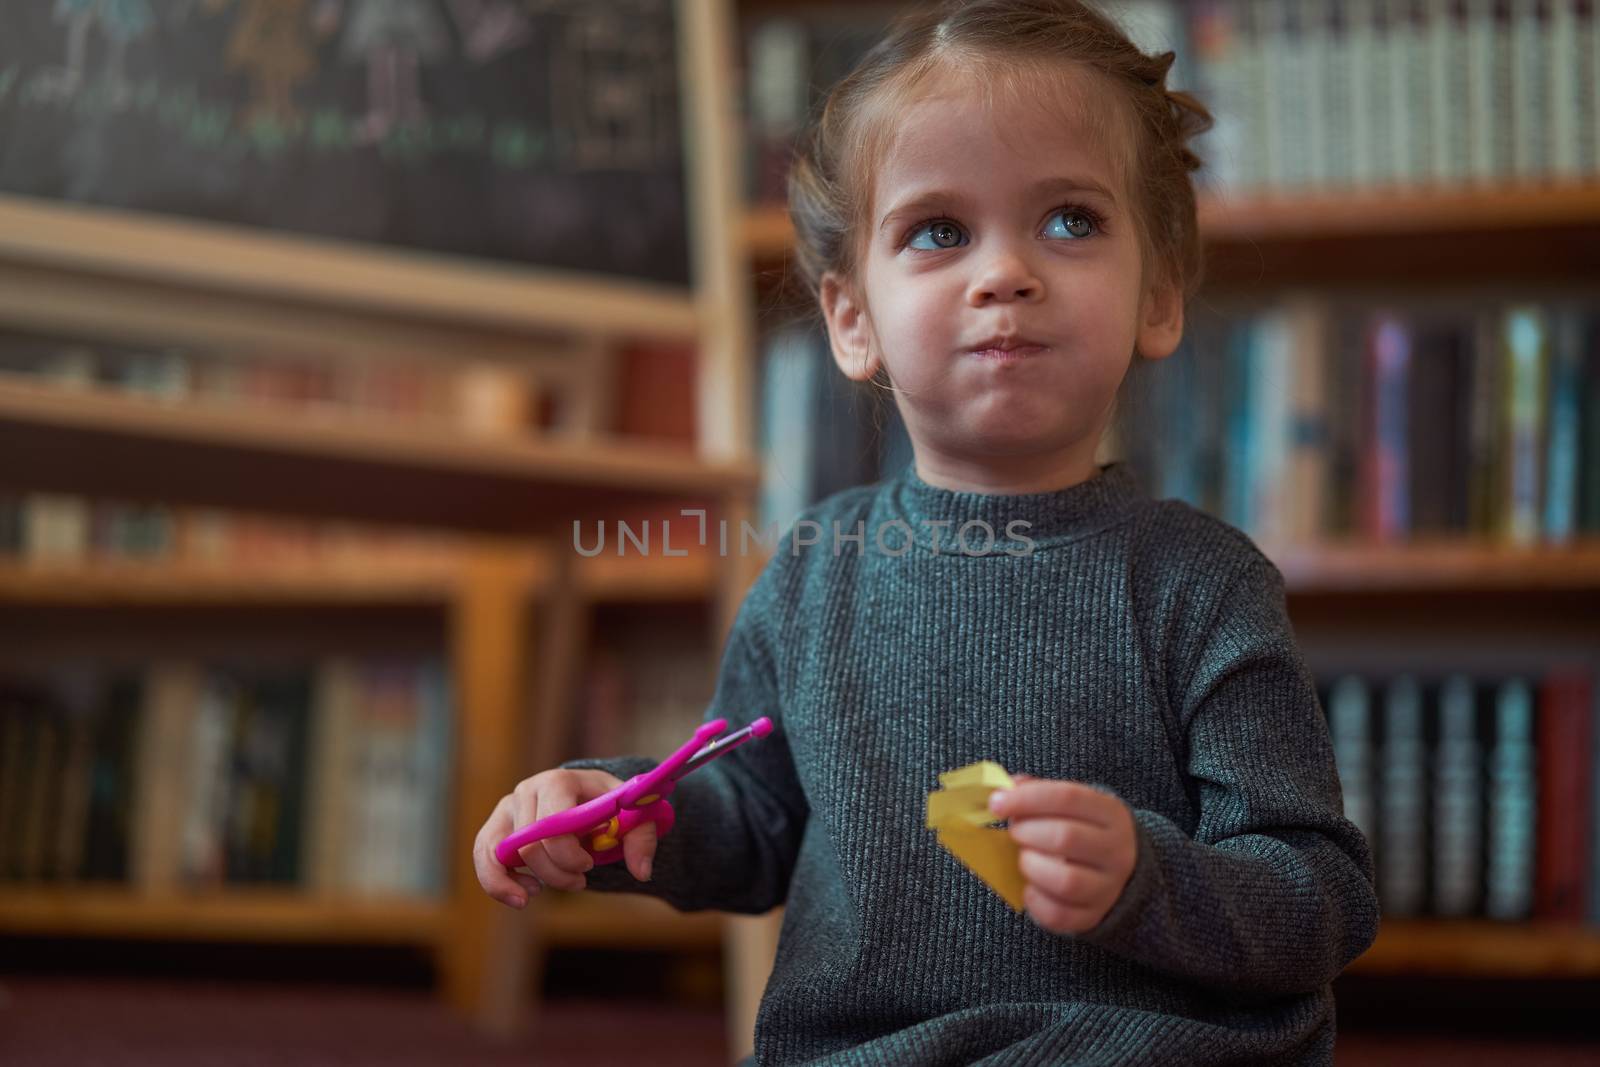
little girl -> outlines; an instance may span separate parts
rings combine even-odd
[[[1327,728],[1286,616],[1281,574],[1242,533],[1180,502],[1148,500],[1123,464],[1096,465],[1095,454],[1130,362],[1171,355],[1200,269],[1189,140],[1210,118],[1190,96],[1164,88],[1173,54],[1145,57],[1105,18],[1076,0],[982,0],[910,13],[831,95],[796,162],[789,189],[801,268],[819,299],[837,366],[855,381],[887,380],[913,443],[914,462],[885,482],[840,493],[811,508],[753,585],[731,630],[709,714],[739,726],[767,714],[777,729],[687,776],[673,796],[677,825],[659,844],[649,826],[627,835],[624,864],[596,868],[571,836],[527,847],[525,874],[496,864],[492,846],[515,828],[593,797],[654,764],[648,759],[581,760],[525,780],[497,806],[475,842],[476,872],[489,895],[516,908],[542,886],[649,892],[680,908],[756,913],[787,904],[775,966],[757,1017],[754,1062],[909,1065],[1331,1064],[1336,1032],[1331,980],[1371,944],[1379,921],[1368,844],[1344,814]],[[991,805],[1018,845],[1026,914],[1017,913],[938,844],[923,818],[939,774],[981,760],[996,760],[1020,779]]]

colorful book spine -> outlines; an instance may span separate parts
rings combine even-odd
[[[1392,680],[1384,694],[1380,797],[1382,816],[1380,827],[1381,840],[1377,879],[1381,905],[1385,914],[1397,917],[1420,915],[1426,904],[1427,811],[1429,791],[1422,687],[1416,678],[1405,674]]]
[[[1578,922],[1585,920],[1590,863],[1589,848],[1593,762],[1594,688],[1591,674],[1583,670],[1561,670],[1548,675],[1541,684],[1538,735],[1538,807],[1537,874],[1534,913],[1541,918]]]
[[[1506,395],[1508,428],[1509,470],[1506,534],[1514,544],[1530,544],[1539,539],[1543,461],[1542,434],[1544,415],[1548,327],[1542,310],[1532,306],[1510,309],[1505,319],[1508,391]]]
[[[1337,679],[1330,688],[1327,706],[1330,729],[1336,764],[1343,794],[1345,815],[1363,834],[1375,851],[1379,846],[1377,815],[1375,740],[1368,687],[1363,678],[1347,674]]]
[[[1490,919],[1519,922],[1532,913],[1537,819],[1537,765],[1534,697],[1529,682],[1517,677],[1502,683],[1495,695],[1494,745],[1489,755],[1489,799],[1487,867],[1485,911]]]
[[[1467,676],[1458,674],[1448,677],[1440,687],[1438,697],[1439,724],[1437,745],[1434,757],[1433,913],[1446,917],[1463,917],[1475,914],[1481,906],[1483,874],[1484,758],[1479,739],[1475,686]]]
[[[1410,532],[1407,407],[1412,341],[1408,327],[1395,315],[1381,315],[1372,324],[1368,354],[1372,399],[1367,472],[1368,515],[1367,534],[1375,540],[1390,541],[1402,538]]]

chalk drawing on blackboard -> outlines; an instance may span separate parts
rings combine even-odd
[[[433,0],[322,0],[320,18],[327,27],[342,23],[340,58],[367,64],[367,112],[358,127],[362,141],[380,141],[397,125],[419,124],[427,114],[421,91],[421,65],[449,59],[453,44],[448,26]]]
[[[667,120],[673,113],[676,86],[671,76],[672,64],[661,35],[635,33],[627,13],[594,5],[573,13],[566,25],[566,45],[555,50],[552,65],[556,125],[570,134],[574,169],[649,169],[670,159],[678,135]]]
[[[470,59],[480,63],[487,62],[528,42],[531,37],[531,23],[522,8],[509,0],[448,0],[463,40],[463,50]]]
[[[248,126],[269,123],[292,127],[302,119],[294,98],[297,88],[316,72],[317,60],[312,26],[308,14],[309,0],[239,0],[240,13],[225,48],[228,68],[243,72],[251,81],[252,102],[241,112],[241,121]],[[227,6],[231,0],[204,0],[208,9],[216,12]]]
[[[113,93],[126,95],[128,91],[125,62],[127,46],[151,30],[156,22],[149,0],[56,0],[54,14],[55,20],[66,24],[65,58],[61,67],[40,71],[33,81],[33,91],[44,97],[69,97],[75,95],[87,79],[88,53],[92,31],[98,26],[108,46],[103,75]]]

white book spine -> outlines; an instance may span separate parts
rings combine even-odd
[[[1542,177],[1546,169],[1544,135],[1549,116],[1546,97],[1548,73],[1546,67],[1544,13],[1542,0],[1522,0],[1512,7],[1511,71],[1512,147],[1512,170],[1519,181],[1530,181]]]
[[[1471,124],[1473,100],[1468,13],[1464,0],[1444,0],[1447,75],[1446,108],[1449,115],[1448,126],[1449,181],[1458,185],[1468,183],[1472,174],[1473,128]]]
[[[1262,183],[1273,191],[1281,190],[1289,184],[1290,161],[1293,137],[1290,118],[1295,94],[1289,83],[1295,67],[1294,58],[1289,53],[1290,46],[1286,23],[1287,5],[1280,0],[1256,0],[1254,15],[1260,48],[1259,78],[1264,90],[1261,95],[1263,114]]]
[[[1580,78],[1584,91],[1580,92],[1581,105],[1579,119],[1581,141],[1580,156],[1585,174],[1592,175],[1600,174],[1600,2],[1590,0],[1587,9],[1582,12],[1586,24],[1579,31],[1587,43],[1581,50]]]
[[[1206,164],[1202,176],[1211,192],[1224,195],[1236,192],[1241,186],[1243,139],[1246,135],[1244,116],[1249,103],[1240,84],[1240,29],[1233,7],[1224,0],[1207,0],[1195,9],[1195,47],[1200,57],[1200,76],[1203,82],[1207,106],[1212,110],[1213,126],[1202,138],[1200,150]]]
[[[1416,48],[1410,0],[1387,0],[1386,27],[1386,79],[1389,115],[1387,129],[1389,140],[1390,180],[1397,185],[1414,184],[1420,173],[1416,152],[1420,136],[1413,92],[1414,72],[1424,69]]]
[[[1432,78],[1430,62],[1432,42],[1430,13],[1426,0],[1406,0],[1404,15],[1404,40],[1406,100],[1410,138],[1405,172],[1410,183],[1416,185],[1433,183],[1434,143],[1439,133],[1432,102],[1431,86]]]
[[[1370,125],[1373,183],[1382,186],[1392,185],[1398,178],[1395,128],[1399,110],[1396,91],[1397,67],[1393,55],[1398,46],[1395,24],[1397,0],[1376,0],[1373,9],[1373,30],[1370,38],[1371,58],[1367,68],[1372,86],[1368,99]]]
[[[1241,125],[1242,129],[1240,171],[1241,189],[1247,192],[1259,192],[1267,181],[1266,147],[1273,129],[1268,125],[1267,102],[1274,88],[1265,79],[1264,44],[1260,13],[1250,0],[1233,0],[1234,21],[1238,31],[1238,77]]]
[[[1376,53],[1374,37],[1374,0],[1351,0],[1345,7],[1346,15],[1345,30],[1348,68],[1349,72],[1347,109],[1350,132],[1350,175],[1354,184],[1366,188],[1377,181],[1377,165],[1374,151],[1376,132],[1373,116],[1378,91],[1373,79],[1374,59]]]
[[[1546,94],[1548,101],[1548,172],[1551,177],[1563,181],[1573,180],[1582,175],[1581,142],[1579,127],[1580,99],[1583,88],[1580,76],[1581,52],[1584,42],[1579,33],[1577,0],[1550,0],[1545,38],[1544,55],[1547,66]]]
[[[1330,56],[1332,40],[1327,0],[1305,0],[1300,13],[1300,32],[1303,75],[1303,113],[1305,117],[1305,141],[1306,161],[1303,175],[1306,184],[1317,189],[1326,189],[1330,184],[1330,156],[1333,133],[1330,127],[1328,102],[1331,64]]]
[[[1515,32],[1513,9],[1510,0],[1498,0],[1494,5],[1491,42],[1492,105],[1494,112],[1491,128],[1494,136],[1493,151],[1494,168],[1492,180],[1500,184],[1513,176],[1516,154],[1515,95],[1513,87],[1517,36]]]
[[[1343,4],[1331,3],[1324,10],[1324,82],[1320,94],[1323,128],[1325,132],[1323,161],[1327,186],[1334,189],[1343,189],[1350,185],[1353,172],[1353,148],[1350,105],[1352,62],[1347,13]]]
[[[1451,154],[1454,137],[1451,101],[1450,0],[1427,0],[1425,39],[1426,101],[1427,124],[1431,130],[1430,152],[1426,162],[1426,176],[1434,185],[1447,185],[1456,180],[1451,171]]]
[[[1498,136],[1495,126],[1499,113],[1495,105],[1495,29],[1493,0],[1467,0],[1467,17],[1465,30],[1470,98],[1466,125],[1470,133],[1470,178],[1476,184],[1490,184],[1497,178],[1496,148]]]

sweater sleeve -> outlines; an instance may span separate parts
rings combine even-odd
[[[1164,814],[1135,808],[1138,850],[1135,869],[1117,904],[1084,939],[1156,969],[1237,994],[1274,996],[1319,990],[1372,944],[1379,921],[1369,843],[1345,817],[1329,734],[1311,678],[1299,654],[1285,607],[1282,578],[1276,567],[1257,553],[1226,587],[1209,627],[1198,635],[1172,690],[1182,707],[1187,769],[1198,803],[1199,817],[1192,837]]]
[[[764,738],[750,740],[681,779],[669,799],[676,815],[672,831],[658,842],[650,882],[636,882],[622,861],[591,869],[586,878],[590,890],[640,892],[659,897],[682,911],[712,909],[759,915],[784,902],[809,811],[793,765],[783,723],[771,630],[778,612],[778,572],[784,553],[775,555],[741,605],[727,639],[712,700],[703,721],[726,718],[729,733],[764,715],[772,719],[774,730]],[[624,780],[655,766],[660,758],[627,757],[568,761],[564,768],[601,768]]]

